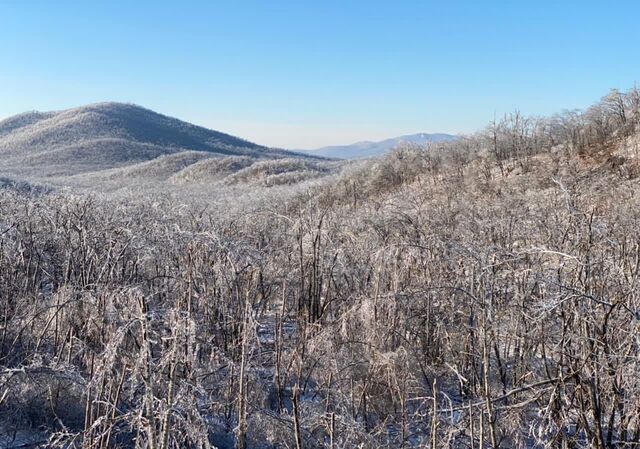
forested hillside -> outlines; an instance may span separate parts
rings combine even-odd
[[[176,185],[196,178],[203,195],[166,197],[144,189],[131,197],[21,186],[8,181],[0,191],[0,447],[112,448],[427,448],[634,448],[640,439],[640,91],[612,92],[591,108],[538,119],[511,113],[474,135],[421,148],[400,149],[381,159],[345,165],[329,176],[315,161],[288,159],[247,164],[247,158],[199,159],[171,179]],[[207,175],[234,172],[228,184],[259,178],[241,201],[231,197],[232,187],[208,193]]]
[[[24,177],[52,180],[59,177],[58,184],[71,184],[67,177],[85,174],[92,178],[97,173],[109,170],[128,169],[137,164],[145,164],[163,157],[171,159],[181,158],[185,160],[196,155],[203,159],[230,156],[242,156],[257,159],[272,159],[290,157],[294,154],[283,150],[267,148],[239,138],[163,115],[133,104],[108,102],[93,104],[62,111],[25,113],[0,121],[0,174],[14,174]]]

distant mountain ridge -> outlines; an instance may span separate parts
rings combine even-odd
[[[391,138],[376,142],[368,141],[358,142],[348,145],[328,146],[313,150],[302,150],[304,153],[312,155],[331,158],[352,159],[364,158],[378,156],[386,153],[405,144],[424,145],[429,143],[455,140],[456,136],[450,134],[440,133],[420,133],[416,134],[402,136]]]
[[[292,153],[282,150],[268,148],[243,139],[166,116],[134,104],[118,103],[99,103],[55,112],[30,112],[17,115],[0,121],[0,165],[6,170],[20,173],[37,172],[43,176],[68,175],[115,168],[148,161],[161,156],[186,151],[202,152],[214,156],[248,156],[258,158],[273,158],[290,157]]]

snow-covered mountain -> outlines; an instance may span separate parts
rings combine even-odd
[[[163,115],[133,104],[113,103],[100,103],[57,112],[29,112],[0,121],[0,165],[5,172],[15,172],[23,174],[56,175],[69,175],[122,167],[155,159],[161,156],[188,151],[194,151],[213,156],[249,156],[255,158],[272,158],[291,157],[291,152],[267,148],[239,138]]]

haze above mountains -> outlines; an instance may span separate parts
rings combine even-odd
[[[404,145],[416,145],[421,146],[427,144],[454,140],[457,136],[441,133],[428,134],[430,133],[419,133],[410,135],[396,137],[374,142],[370,141],[364,141],[346,145],[328,146],[313,150],[300,150],[300,152],[313,155],[331,158],[352,159],[356,159],[379,156]]]

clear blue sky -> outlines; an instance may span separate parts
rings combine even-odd
[[[494,115],[518,109],[527,114],[547,114],[566,109],[586,107],[615,86],[624,90],[640,80],[640,1],[353,1],[345,0],[283,1],[56,1],[0,0],[0,119],[27,110],[57,110],[100,101],[133,102],[158,111],[271,146],[306,148],[419,132],[470,132],[484,126]]]

